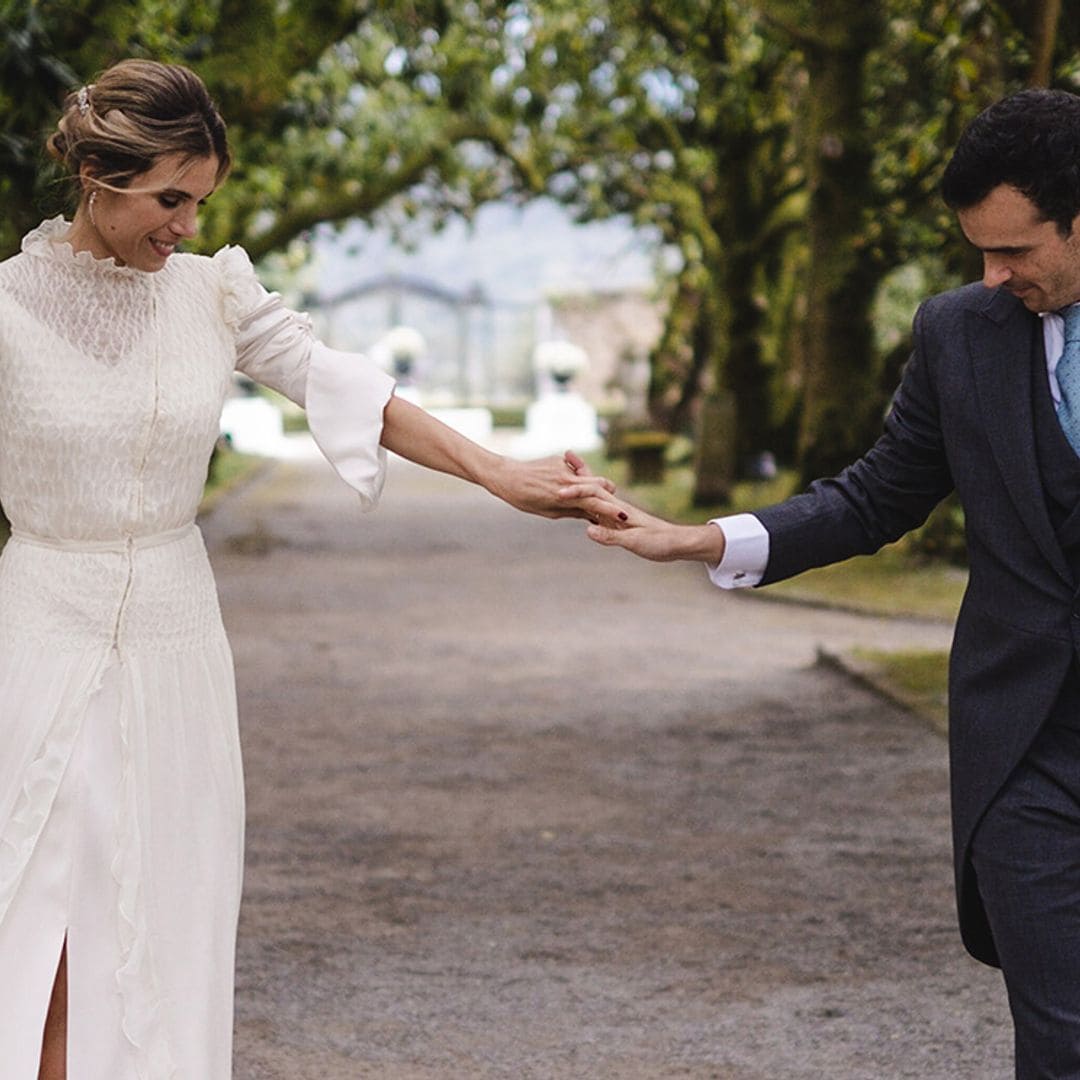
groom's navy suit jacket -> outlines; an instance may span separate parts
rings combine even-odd
[[[865,456],[834,479],[814,483],[807,493],[757,513],[770,535],[770,554],[763,585],[856,553],[870,552],[922,522],[935,504],[955,487],[965,511],[971,577],[956,626],[950,666],[950,754],[955,866],[961,933],[971,954],[995,964],[996,954],[968,857],[970,841],[981,816],[1054,709],[1080,648],[1080,590],[1049,515],[1036,450],[1033,413],[1033,374],[1044,361],[1041,320],[1007,292],[975,284],[932,298],[921,306],[914,323],[914,349],[886,421],[884,434]]]

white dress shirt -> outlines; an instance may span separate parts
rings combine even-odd
[[[720,588],[731,589],[756,586],[762,580],[768,563],[769,553],[769,536],[765,528],[753,514],[744,513],[710,520],[710,523],[720,528],[725,537],[725,554],[718,564],[706,564],[711,581]],[[1064,319],[1059,312],[1041,313],[1049,384],[1055,407],[1060,401],[1060,392],[1056,376],[1056,369],[1064,348]]]

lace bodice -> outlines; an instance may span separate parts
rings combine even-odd
[[[314,342],[307,319],[287,310],[259,285],[244,251],[227,247],[212,257],[174,254],[163,269],[151,274],[75,252],[64,240],[69,225],[57,217],[27,235],[20,253],[0,264],[0,501],[16,530],[39,536],[86,542],[144,536],[178,528],[194,518],[218,428],[220,411],[235,367],[303,404],[312,396],[311,367],[324,367],[308,411],[342,407],[340,380],[360,381],[349,423],[366,438],[357,475],[345,477],[371,499],[377,494],[381,464],[377,448],[378,423],[393,382],[358,357],[333,353]],[[339,421],[323,442],[347,437]],[[356,447],[345,447],[344,454],[356,459]]]

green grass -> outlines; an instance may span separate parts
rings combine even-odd
[[[768,593],[804,603],[888,616],[908,616],[955,621],[966,584],[966,571],[948,565],[916,561],[895,546],[891,546],[872,556],[861,556],[837,564],[808,571],[797,577],[769,586]]]
[[[938,730],[945,731],[947,726],[947,682],[948,654],[940,651],[918,650],[892,652],[858,649],[852,656],[859,675],[890,697],[928,719]]]

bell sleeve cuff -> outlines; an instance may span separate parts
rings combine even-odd
[[[383,411],[394,392],[394,379],[361,354],[341,352],[316,341],[312,347],[306,386],[306,406],[309,428],[318,446],[342,479],[358,492],[364,510],[370,510],[377,503],[385,480],[387,455],[380,443],[383,423]]]

